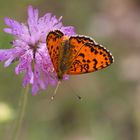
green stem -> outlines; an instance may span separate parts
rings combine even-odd
[[[19,103],[19,107],[17,119],[16,118],[15,123],[14,126],[15,124],[12,137],[12,140],[17,140],[20,129],[22,124],[25,112],[27,101],[28,94],[29,90],[29,85],[27,85],[26,89],[25,87],[25,91],[21,96],[21,98]]]

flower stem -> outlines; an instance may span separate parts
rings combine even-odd
[[[29,85],[27,85],[26,89],[25,87],[25,91],[21,96],[21,98],[19,102],[19,108],[17,118],[15,121],[15,123],[14,126],[15,124],[12,137],[12,140],[17,140],[20,129],[23,121],[24,116],[27,103],[27,99],[29,90]]]

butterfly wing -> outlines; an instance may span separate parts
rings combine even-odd
[[[48,34],[46,39],[46,43],[50,57],[54,67],[55,71],[58,72],[58,65],[59,61],[58,63],[59,58],[59,54],[62,44],[63,37],[64,35],[61,31],[57,30],[49,32],[49,34]]]
[[[68,58],[65,63],[67,67],[67,69],[69,69],[72,63],[75,59],[81,50],[82,48],[85,44],[86,43],[91,43],[91,44],[95,43],[93,40],[88,37],[82,36],[73,36],[69,38],[69,45],[67,45],[69,49],[68,49],[67,53],[66,53],[68,57],[65,58]],[[66,46],[65,48],[67,48]]]
[[[71,51],[76,53],[73,53],[72,59],[69,70],[68,69],[67,74],[79,74],[93,72],[104,68],[108,66],[112,63],[113,63],[113,58],[111,54],[107,49],[102,46],[98,44],[93,40],[87,37],[79,36],[73,36],[69,38],[69,45],[70,45],[72,50]]]

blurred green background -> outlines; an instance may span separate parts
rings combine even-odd
[[[13,38],[9,35],[3,32],[4,24],[4,17],[10,17],[21,22],[26,22],[27,16],[27,9],[28,5],[32,5],[40,10],[40,15],[51,12],[58,17],[63,16],[63,25],[73,25],[76,29],[76,33],[87,35],[93,37],[96,41],[105,46],[111,51],[115,59],[115,63],[106,69],[93,73],[75,76],[71,76],[69,80],[63,82],[59,88],[57,95],[53,102],[49,100],[54,90],[54,87],[50,87],[46,90],[35,96],[29,95],[27,110],[21,130],[19,138],[21,140],[140,140],[140,1],[138,0],[67,0],[21,0],[23,1],[14,0],[10,1],[2,0],[0,2],[0,48],[9,48],[11,47],[9,43]],[[2,62],[0,65],[0,140],[9,140],[12,132],[13,121],[16,116],[18,108],[18,104],[22,90],[22,75],[16,77],[14,70],[15,64],[14,64],[7,68],[3,68]],[[75,97],[74,92],[82,97],[82,100],[79,100]]]

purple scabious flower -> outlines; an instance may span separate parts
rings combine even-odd
[[[62,21],[61,23],[62,16],[58,19],[50,13],[46,13],[44,16],[39,18],[39,13],[38,9],[34,9],[31,5],[28,8],[28,16],[27,23],[20,23],[16,21],[9,18],[5,18],[5,22],[8,27],[4,29],[5,32],[14,36],[15,38],[12,42],[13,47],[10,49],[0,49],[0,61],[5,61],[4,66],[4,67],[8,67],[10,64],[16,60],[20,63],[18,63],[15,69],[15,74],[19,74],[24,72],[25,74],[23,78],[23,87],[27,87],[27,83],[32,85],[32,94],[35,95],[39,90],[40,89],[46,89],[48,85],[56,85],[57,81],[56,74],[53,67],[47,48],[46,43],[46,37],[49,32],[53,30],[61,30],[65,35],[70,36],[75,34],[74,31],[74,27],[70,26],[63,26]]]

